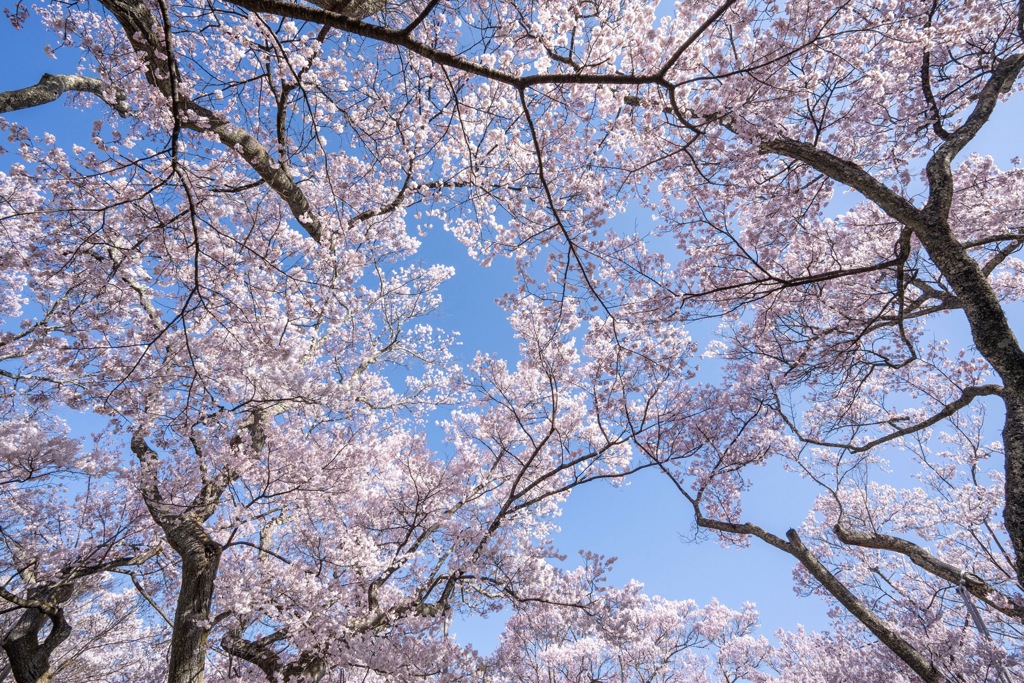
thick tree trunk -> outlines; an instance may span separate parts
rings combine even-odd
[[[139,431],[134,434],[131,441],[132,451],[140,461],[143,497],[152,517],[163,531],[170,545],[181,559],[181,583],[173,623],[168,675],[168,683],[203,683],[209,635],[212,628],[211,605],[223,546],[213,540],[202,524],[213,515],[222,494],[234,476],[224,472],[211,479],[205,478],[200,491],[188,506],[183,507],[166,504],[161,493],[157,476],[159,459]]]
[[[71,635],[71,627],[64,618],[62,610],[58,610],[55,617],[51,617],[38,609],[28,609],[23,611],[20,617],[12,629],[6,633],[2,640],[2,646],[7,656],[16,683],[49,683],[52,678],[50,657],[55,649]],[[51,631],[40,644],[38,637],[48,619],[51,623]]]
[[[1005,488],[1006,504],[1004,510],[1004,521],[1015,551],[1015,568],[1018,579],[1018,584],[1024,587],[1024,398],[1012,396],[1005,401],[1006,411],[1006,419],[1002,433],[1004,445],[1005,464]]]
[[[1001,394],[1006,411],[1003,433],[1005,464],[1005,497],[1004,520],[1015,554],[1015,569],[1019,586],[1024,587],[1024,352],[1010,325],[1000,301],[978,264],[957,240],[945,219],[940,217],[918,231],[921,241],[956,295],[968,321],[975,347],[991,365],[1003,383]]]
[[[168,683],[203,683],[209,635],[212,627],[211,618],[211,607],[215,583],[223,548],[209,537],[201,526],[192,522],[185,522],[167,533],[172,546],[181,558],[181,586],[175,611],[169,661]]]

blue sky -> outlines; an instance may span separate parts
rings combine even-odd
[[[746,601],[756,602],[764,635],[802,625],[813,631],[828,629],[827,604],[822,598],[797,596],[793,589],[792,574],[796,560],[754,538],[747,548],[722,547],[713,539],[694,541],[692,515],[671,484],[656,472],[643,472],[618,489],[601,481],[575,490],[564,507],[556,544],[572,564],[577,550],[584,549],[618,558],[611,579],[620,584],[634,578],[644,583],[648,592],[672,599],[693,599],[702,604],[714,597],[734,609]],[[804,521],[818,489],[774,463],[749,471],[755,484],[744,500],[745,518],[779,535]],[[998,108],[989,124],[957,159],[976,153],[991,155],[1002,168],[1009,168],[1013,157],[1024,154],[1024,95],[1019,94]],[[471,273],[452,260],[458,271],[451,287],[462,293],[455,302],[447,297],[442,309],[456,311],[462,306],[480,318],[495,322],[483,292],[490,287],[495,296],[501,292],[502,281]],[[948,339],[955,349],[972,345],[960,312],[931,319],[930,332],[938,339]],[[458,634],[485,650],[497,641],[501,617],[485,620],[474,619],[455,626]],[[638,211],[610,220],[610,227],[643,226],[649,215]],[[850,208],[861,199],[853,192],[838,195],[832,205],[835,215]],[[1024,306],[1019,304],[1008,307],[1017,330],[1024,319]],[[471,291],[458,285],[461,276],[475,281]],[[479,332],[475,330],[464,337],[468,347]],[[693,332],[698,343],[709,341],[698,332]],[[480,341],[494,343],[489,333]]]
[[[827,628],[826,604],[818,598],[799,598],[793,593],[791,576],[794,562],[789,556],[754,540],[748,548],[721,548],[715,541],[693,542],[692,522],[684,503],[665,478],[648,471],[618,488],[597,482],[574,492],[565,507],[556,543],[572,562],[579,548],[619,557],[612,579],[619,584],[634,578],[646,584],[649,592],[673,599],[692,598],[702,603],[714,597],[736,609],[745,601],[757,602],[765,632],[802,625],[815,629]],[[514,358],[515,345],[510,328],[494,300],[512,287],[513,268],[509,262],[497,260],[489,269],[479,267],[452,236],[435,231],[424,238],[423,262],[454,265],[457,275],[442,288],[444,300],[435,323],[461,333],[460,361],[469,361],[478,349]],[[750,518],[779,534],[803,521],[815,491],[792,474],[782,473],[776,465],[755,471],[756,486],[746,506]],[[34,84],[45,71],[73,71],[78,55],[62,50],[58,63],[45,55],[43,48],[47,40],[35,26],[19,32],[0,20],[0,59],[9,67],[0,74],[0,88],[9,89]],[[1024,122],[1024,97],[1018,96],[998,109],[995,117],[968,150],[992,155],[1002,167],[1008,166],[1012,157],[1022,153],[1021,127]],[[68,109],[58,102],[16,116],[35,134],[52,131],[61,141],[88,134],[93,117]],[[453,627],[462,639],[485,651],[495,645],[500,619],[459,621]],[[948,329],[932,328],[937,338],[954,337],[958,343],[969,344],[957,319],[947,315]],[[648,216],[628,213],[612,221],[611,226],[642,226]],[[835,206],[846,209],[856,197],[845,195],[838,199]],[[1020,328],[1020,307],[1015,307],[1015,324]],[[0,159],[0,168],[11,162]]]

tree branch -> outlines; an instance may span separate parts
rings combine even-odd
[[[927,683],[946,683],[948,679],[939,669],[883,619],[876,614],[824,565],[818,559],[803,543],[794,528],[787,531],[785,540],[755,524],[730,522],[705,517],[700,508],[700,497],[691,496],[667,469],[663,468],[679,491],[690,503],[694,511],[696,526],[731,534],[754,536],[796,558],[827,592],[866,627],[887,647]]]
[[[931,661],[926,658],[883,619],[876,614],[819,561],[804,544],[795,530],[791,528],[786,534],[789,544],[787,552],[799,560],[804,567],[823,587],[884,644],[927,683],[943,683],[948,680]]]
[[[781,155],[804,163],[834,180],[860,192],[863,196],[877,205],[892,218],[900,223],[917,231],[924,221],[921,211],[906,199],[887,187],[881,182],[857,164],[837,156],[812,144],[789,138],[777,138],[762,141],[759,150],[762,154],[772,153]]]
[[[935,557],[924,548],[908,540],[885,534],[852,530],[838,522],[833,528],[838,539],[844,543],[861,547],[892,551],[904,555],[916,565],[926,571],[955,585],[963,584],[970,593],[998,611],[1019,620],[1024,620],[1024,609],[1017,607],[1008,607],[992,601],[990,597],[994,590],[988,583],[973,573],[966,572]]]
[[[962,390],[960,397],[943,406],[940,410],[925,420],[895,431],[863,444],[856,446],[846,443],[817,440],[801,435],[792,421],[781,410],[777,410],[778,414],[798,438],[805,443],[817,446],[844,449],[851,453],[863,453],[892,440],[909,435],[927,428],[953,415],[969,405],[976,398],[983,396],[1001,395],[1002,386],[993,384],[968,387]]]
[[[133,47],[147,56],[147,80],[169,99],[176,100],[180,109],[178,119],[182,127],[203,134],[212,134],[224,145],[235,151],[288,205],[294,217],[311,238],[318,242],[322,239],[323,226],[302,190],[290,176],[284,165],[276,161],[253,135],[213,111],[177,93],[176,99],[171,97],[171,79],[173,55],[167,55],[161,39],[157,36],[152,12],[139,0],[101,0],[102,4],[116,17]]]
[[[57,75],[45,73],[35,85],[19,89],[0,92],[0,114],[29,108],[52,102],[67,92],[81,92],[94,94],[123,117],[129,113],[124,93],[97,78],[74,75]]]

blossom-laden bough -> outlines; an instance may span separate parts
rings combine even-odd
[[[0,97],[8,141],[2,196],[0,390],[5,447],[4,600],[11,608],[3,643],[16,681],[92,675],[179,680],[470,679],[489,666],[556,676],[646,676],[656,657],[627,665],[630,643],[608,630],[626,604],[643,604],[682,621],[627,627],[664,634],[663,680],[700,680],[717,666],[725,679],[988,680],[1018,676],[1024,569],[1024,358],[1008,308],[1021,296],[1021,172],[967,152],[1016,85],[1024,61],[1022,4],[1003,1],[678,2],[672,9],[636,0],[353,2],[101,0],[13,7],[13,23],[41,19],[59,50],[82,49],[79,73],[39,74]],[[727,541],[755,537],[795,557],[798,585],[835,600],[836,634],[781,634],[779,649],[750,640],[747,613],[730,614],[720,634],[700,633],[688,608],[640,596],[635,587],[559,606],[553,598],[575,574],[549,581],[555,551],[546,543],[558,504],[575,485],[658,467],[678,486],[682,513]],[[513,257],[520,287],[505,300],[520,343],[517,360],[480,356],[468,369],[454,364],[449,336],[431,325],[448,267],[420,265],[412,228],[450,230],[481,262]],[[743,516],[753,467],[780,462],[822,491],[806,522],[778,532]],[[498,662],[487,663],[446,636],[452,610],[489,610],[517,606]],[[70,142],[31,130],[21,117],[68,94],[99,118],[89,138]],[[106,424],[92,452],[68,436],[60,417],[73,410]],[[134,664],[96,674],[83,653],[118,649]],[[672,651],[692,638],[713,650],[700,665],[675,666]],[[971,343],[936,341],[936,320],[959,320]],[[649,223],[611,229],[617,216],[639,205],[654,215]],[[145,638],[168,650],[160,666],[132,656]],[[450,405],[446,445],[439,452],[428,424]],[[842,187],[860,200],[840,216],[828,207]],[[695,337],[718,321],[700,368]],[[918,480],[885,479],[886,460]]]

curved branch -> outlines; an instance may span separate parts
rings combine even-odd
[[[36,610],[50,617],[56,616],[59,607],[51,601],[27,598],[24,598],[1,587],[0,588],[0,599],[4,600],[22,609]]]
[[[276,680],[282,667],[280,655],[270,647],[287,637],[287,632],[283,630],[276,631],[254,641],[246,640],[238,630],[231,630],[221,638],[220,645],[228,654],[248,662],[258,667],[266,676],[268,680]]]
[[[266,149],[251,133],[232,123],[217,113],[181,95],[172,98],[172,55],[167,55],[162,40],[156,33],[152,12],[139,0],[100,0],[102,4],[115,16],[133,47],[146,56],[147,67],[146,74],[147,80],[182,110],[177,112],[181,127],[203,134],[212,134],[224,145],[235,151],[287,204],[295,218],[310,237],[318,242],[322,239],[323,226],[302,190],[290,176],[285,166],[274,159]]]
[[[786,533],[789,547],[786,551],[797,559],[812,576],[838,601],[885,645],[925,681],[929,683],[944,683],[949,680],[939,669],[883,619],[876,614],[827,568],[818,559],[804,544],[795,530],[791,529]]]
[[[968,387],[962,390],[960,397],[943,406],[940,410],[925,420],[895,431],[858,446],[846,443],[822,441],[803,436],[789,418],[780,411],[777,412],[797,437],[805,443],[816,446],[844,449],[853,454],[865,452],[890,441],[912,434],[929,427],[951,416],[969,405],[976,398],[983,396],[1001,395],[1003,387],[993,384]]]
[[[823,564],[802,541],[795,529],[789,529],[784,539],[755,524],[724,521],[705,517],[700,508],[700,495],[692,496],[663,465],[662,470],[667,474],[677,489],[692,506],[697,527],[735,535],[754,536],[794,557],[818,582],[821,586],[888,648],[927,683],[947,683],[949,679],[915,647],[898,633],[886,620],[880,617]]]
[[[970,593],[994,609],[1018,620],[1024,620],[1024,608],[1015,606],[1009,607],[993,601],[990,596],[996,590],[985,581],[973,573],[965,572],[935,557],[924,548],[908,540],[890,535],[871,532],[855,531],[838,522],[833,528],[837,538],[845,544],[895,552],[905,556],[924,570],[955,585],[963,584]]]
[[[23,88],[0,92],[0,114],[29,108],[53,102],[67,92],[81,92],[93,94],[109,105],[121,116],[126,116],[129,112],[124,93],[97,78],[75,75],[57,75],[44,73],[37,84]]]
[[[818,582],[832,596],[887,647],[922,678],[929,683],[944,683],[947,679],[938,668],[859,598],[806,547],[795,530],[786,531],[786,541],[755,524],[726,522],[703,517],[695,503],[696,522],[699,527],[740,535],[753,535],[793,556]]]
[[[762,141],[759,150],[762,154],[774,153],[802,162],[827,176],[831,179],[855,190],[874,203],[893,219],[917,232],[923,224],[923,216],[921,211],[905,198],[893,191],[859,165],[819,148],[813,144],[789,138],[783,137]]]
[[[946,216],[952,203],[953,187],[952,174],[950,166],[953,160],[978,133],[991,116],[1001,96],[1009,90],[1024,66],[1024,52],[1006,58],[996,65],[977,98],[977,103],[964,122],[943,141],[927,164],[926,171],[929,182],[929,197],[925,212]]]
[[[544,84],[591,84],[622,85],[663,84],[664,80],[657,74],[635,75],[620,73],[571,74],[563,73],[532,74],[524,76],[500,69],[486,66],[461,55],[443,51],[411,38],[407,28],[395,29],[359,21],[344,13],[325,10],[315,6],[303,5],[281,0],[232,0],[231,4],[251,11],[272,14],[297,20],[312,22],[399,47],[421,56],[440,66],[447,66],[462,72],[520,88]]]

